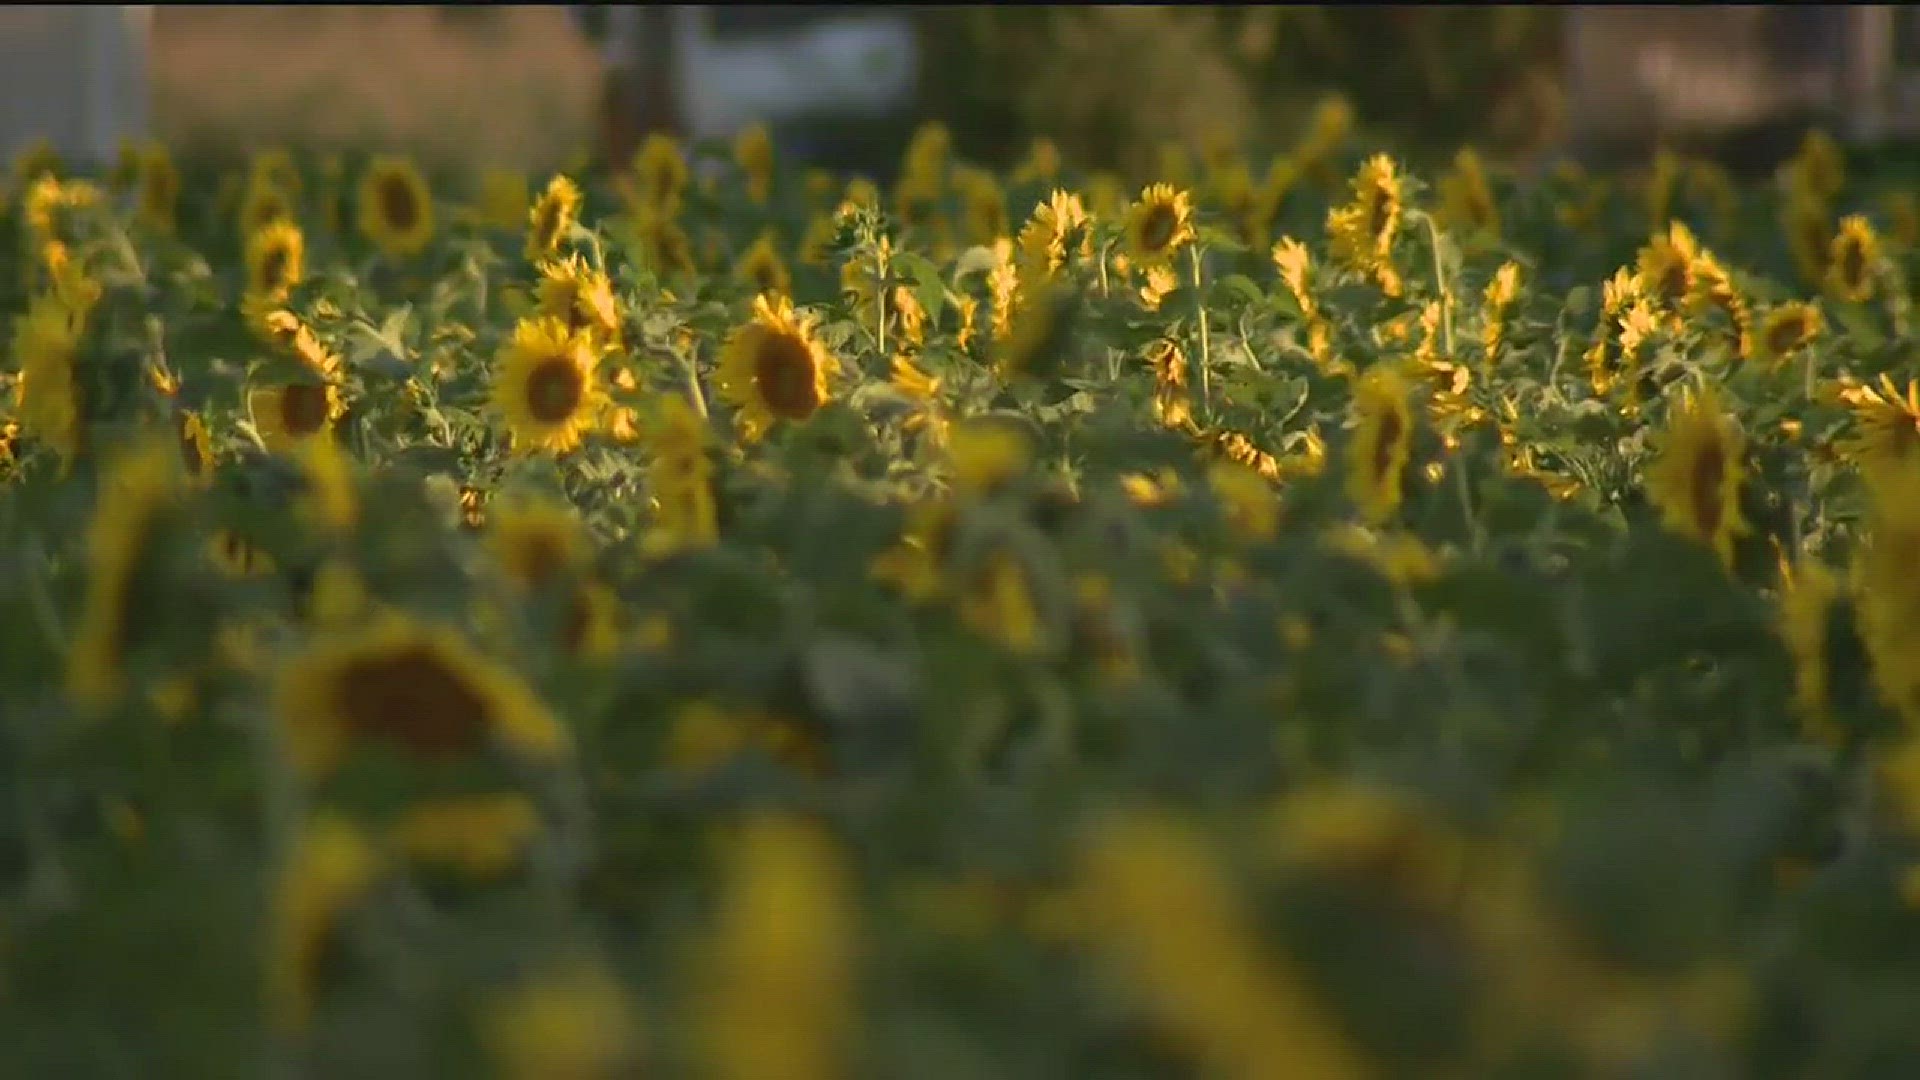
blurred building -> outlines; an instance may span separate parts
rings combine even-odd
[[[1644,147],[1658,142],[1707,143],[1822,123],[1844,138],[1867,141],[1916,133],[1915,104],[1920,97],[1920,68],[1912,63],[1920,41],[1920,22],[1911,9],[1886,6],[1701,6],[1582,6],[1565,9],[1565,63],[1569,132],[1577,146],[1590,151]]]
[[[153,7],[120,5],[0,5],[0,154],[8,158],[43,136],[70,162],[104,163],[112,159],[121,139],[144,137],[149,125],[148,47]]]

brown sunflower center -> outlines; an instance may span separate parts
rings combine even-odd
[[[812,415],[822,404],[815,360],[807,343],[793,334],[773,333],[763,337],[754,354],[755,383],[769,412],[781,419],[802,420]]]
[[[403,177],[389,177],[382,182],[379,188],[379,200],[383,218],[389,227],[398,232],[408,232],[414,227],[419,217],[419,206],[413,188]]]
[[[1791,317],[1781,319],[1775,322],[1770,329],[1768,337],[1768,347],[1773,354],[1778,355],[1788,352],[1799,344],[1803,335],[1803,326],[1800,319]]]
[[[585,393],[585,378],[577,365],[564,355],[542,359],[532,370],[526,383],[526,404],[531,415],[540,422],[552,424],[567,420],[578,410]]]
[[[1383,188],[1377,185],[1369,191],[1369,197],[1365,200],[1368,212],[1367,219],[1369,235],[1377,240],[1384,237],[1391,223],[1392,211],[1391,195]]]
[[[282,424],[288,432],[296,436],[308,436],[320,431],[329,418],[330,404],[326,387],[313,384],[296,384],[285,387],[281,396],[280,409]]]
[[[201,448],[193,430],[183,418],[180,423],[179,436],[179,447],[185,467],[189,476],[196,477],[200,476],[205,466]]]
[[[277,292],[288,284],[291,253],[283,245],[276,245],[265,252],[262,259],[260,273],[260,285],[263,290],[269,292]]]
[[[1866,271],[1866,255],[1862,244],[1856,239],[1850,239],[1842,248],[1840,259],[1840,269],[1843,280],[1848,288],[1857,288],[1864,282]]]
[[[557,239],[560,226],[560,206],[551,200],[543,200],[538,207],[534,227],[534,234],[536,246],[542,249],[548,249],[554,246]]]
[[[1143,249],[1149,252],[1163,251],[1171,242],[1178,227],[1178,219],[1174,208],[1163,203],[1155,203],[1149,207],[1143,217],[1140,234]]]
[[[525,582],[536,587],[558,577],[568,562],[566,544],[558,537],[543,532],[522,538],[518,545],[516,570]]]
[[[354,735],[362,739],[392,743],[418,754],[451,754],[473,750],[481,744],[488,726],[487,700],[450,667],[439,652],[423,644],[411,644],[391,653],[361,657],[346,666],[336,679],[336,702]]]
[[[1728,465],[1723,450],[1717,438],[1703,444],[1695,458],[1689,479],[1689,494],[1696,523],[1704,535],[1711,537],[1717,533],[1722,515],[1722,501],[1721,492]]]
[[[1678,302],[1688,293],[1688,282],[1687,267],[1684,261],[1676,256],[1669,256],[1660,279],[1663,296],[1670,302]]]
[[[1395,449],[1404,432],[1403,421],[1397,409],[1388,409],[1382,414],[1377,435],[1372,450],[1372,469],[1376,482],[1384,484],[1390,481]]]

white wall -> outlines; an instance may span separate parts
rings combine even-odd
[[[0,154],[6,159],[44,135],[68,162],[104,164],[112,159],[122,137],[144,138],[149,126],[147,59],[153,6],[84,6],[0,5]]]

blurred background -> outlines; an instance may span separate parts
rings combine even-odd
[[[705,7],[167,6],[0,8],[0,148],[11,155],[44,135],[70,160],[111,156],[121,137],[154,134],[185,152],[224,154],[264,143],[317,148],[397,147],[439,166],[555,167],[581,152],[632,145],[644,129],[720,139],[754,118],[768,121],[785,149],[823,164],[884,174],[921,118],[945,120],[961,153],[990,165],[1009,165],[1042,133],[1076,166],[1128,170],[1149,168],[1162,145],[1272,147],[1292,144],[1322,94],[1338,90],[1352,103],[1360,139],[1414,156],[1447,154],[1464,143],[1521,166],[1560,152],[1627,164],[1662,142],[1717,156],[1734,169],[1764,169],[1815,122],[1857,145],[1905,144],[1920,110],[1920,18],[1892,6],[1522,7],[1439,5],[1396,7]]]

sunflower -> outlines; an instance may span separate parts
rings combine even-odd
[[[998,181],[993,174],[984,170],[968,168],[960,172],[955,180],[962,200],[965,231],[969,242],[986,245],[1010,232],[1004,194]]]
[[[1825,283],[1830,292],[1846,302],[1859,303],[1869,300],[1874,292],[1875,277],[1880,261],[1880,243],[1872,227],[1863,215],[1849,215],[1840,222],[1838,231],[1829,247]]]
[[[657,132],[649,135],[636,153],[633,165],[635,176],[635,195],[640,207],[668,217],[677,213],[682,195],[688,179],[688,167],[679,143],[670,135]]]
[[[1521,278],[1521,267],[1509,260],[1501,266],[1490,280],[1483,293],[1484,309],[1482,341],[1485,357],[1489,365],[1497,364],[1505,334],[1507,312],[1519,297]]]
[[[1824,327],[1824,320],[1818,305],[1791,300],[1768,311],[1761,321],[1760,331],[1757,337],[1755,358],[1763,362],[1776,364],[1786,359],[1817,337]]]
[[[1043,277],[1049,277],[1061,269],[1069,260],[1071,247],[1084,259],[1091,258],[1091,223],[1079,196],[1056,188],[1046,202],[1037,204],[1031,218],[1022,228],[1018,238],[1019,248],[1026,265],[1022,268]]]
[[[421,759],[443,759],[474,754],[496,744],[535,759],[553,759],[569,751],[569,735],[531,689],[505,668],[486,660],[453,631],[417,623],[401,615],[385,614],[360,634],[324,637],[282,669],[275,684],[275,703],[295,767],[308,779],[318,779],[333,771],[353,745],[384,745]]]
[[[770,234],[763,234],[745,251],[735,267],[735,277],[751,286],[757,293],[789,295],[791,288],[791,277]]]
[[[1882,698],[1911,724],[1920,720],[1920,588],[1920,489],[1920,465],[1910,460],[1900,466],[1869,475],[1870,508],[1868,541],[1858,552],[1853,570],[1856,587],[1858,627],[1872,660],[1873,677]]]
[[[519,228],[528,223],[530,200],[526,177],[516,170],[500,169],[487,169],[481,176],[473,207],[470,212],[470,220],[484,226],[502,230]]]
[[[1498,239],[1501,228],[1499,208],[1487,179],[1484,166],[1477,152],[1470,148],[1462,148],[1455,156],[1452,169],[1440,179],[1442,206],[1439,217],[1448,227],[1466,235]]]
[[[1721,410],[1717,395],[1710,389],[1697,393],[1688,391],[1657,438],[1656,456],[1646,475],[1646,492],[1670,528],[1713,549],[1725,565],[1732,566],[1734,539],[1750,530],[1740,511],[1739,493],[1744,474],[1743,438],[1735,418]]]
[[[797,314],[788,297],[763,295],[755,299],[753,320],[733,330],[722,352],[715,382],[721,398],[733,406],[743,441],[757,442],[776,421],[802,421],[813,415],[828,399],[828,380],[839,373],[839,361],[811,335],[815,316]]]
[[[598,355],[591,338],[584,332],[573,331],[557,318],[521,319],[496,366],[492,399],[496,409],[504,416],[517,449],[526,454],[539,450],[561,453],[574,449],[598,421],[604,394],[597,381]]]
[[[249,164],[249,177],[272,186],[286,193],[290,199],[297,200],[302,192],[302,178],[290,152],[283,148],[268,148],[256,151]]]
[[[569,656],[592,662],[604,661],[615,655],[619,649],[622,608],[618,597],[598,582],[586,581],[577,586],[571,597],[561,629],[561,644]]]
[[[242,200],[239,223],[242,237],[249,240],[274,222],[292,220],[294,214],[292,201],[284,190],[263,178],[257,176],[247,184]]]
[[[855,1031],[856,943],[859,926],[853,908],[856,884],[831,840],[819,826],[792,815],[769,811],[748,816],[739,826],[725,852],[717,920],[695,981],[697,1027],[690,1033],[716,1078],[785,1077],[803,1080],[845,1075],[843,1056]]]
[[[1843,453],[1865,472],[1873,473],[1910,462],[1920,444],[1920,385],[1909,379],[1904,395],[1886,373],[1879,376],[1879,388],[1861,386],[1840,390],[1840,399],[1852,409],[1856,434],[1838,444]]]
[[[425,250],[432,237],[434,225],[433,207],[427,183],[415,166],[405,158],[379,157],[372,162],[361,179],[358,190],[358,222],[361,233],[390,258],[404,258],[416,255]]]
[[[577,220],[582,197],[578,186],[566,175],[557,175],[551,178],[546,188],[528,212],[528,231],[525,252],[526,259],[536,262],[553,255]]]
[[[583,563],[589,553],[587,538],[576,513],[570,506],[544,502],[529,502],[503,508],[495,514],[489,528],[491,546],[509,581],[521,589],[537,589],[555,582]]]
[[[316,380],[255,389],[248,392],[247,401],[250,418],[269,451],[277,453],[289,452],[328,431],[332,423],[344,415],[345,407],[337,387],[329,382]]]
[[[1794,658],[1795,691],[1793,703],[1807,727],[1808,736],[1829,746],[1836,742],[1828,712],[1829,682],[1832,674],[1829,661],[1834,635],[1833,630],[1835,619],[1850,619],[1851,604],[1840,578],[1818,561],[1805,561],[1791,568],[1779,600],[1779,634]]]
[[[330,814],[316,817],[305,825],[274,885],[267,950],[267,992],[274,1023],[285,1032],[303,1030],[311,1020],[328,945],[342,917],[366,896],[379,877],[380,859],[374,847],[344,818]]]
[[[540,819],[532,803],[522,794],[492,794],[443,798],[405,809],[389,829],[389,840],[395,849],[417,864],[456,871],[471,880],[489,880],[502,876],[522,857],[540,829]]]
[[[276,304],[284,301],[290,289],[304,278],[304,237],[298,226],[284,219],[271,222],[249,238],[246,246],[247,292],[255,301]]]
[[[149,548],[161,513],[182,491],[177,451],[163,441],[154,441],[127,453],[111,464],[102,481],[99,502],[86,537],[87,591],[80,623],[68,652],[66,674],[68,695],[82,708],[97,710],[116,704],[123,690],[123,664],[129,632],[138,613],[131,604],[136,575]]]
[[[1248,540],[1259,541],[1271,540],[1278,532],[1280,504],[1274,488],[1258,471],[1231,461],[1219,461],[1208,471],[1209,487],[1222,509],[1223,517],[1236,534]]]
[[[644,541],[651,552],[661,553],[709,545],[718,537],[718,513],[712,487],[713,466],[706,453],[710,430],[707,422],[681,394],[667,394],[658,399],[648,418],[645,440],[654,457],[649,472],[656,526]]]
[[[927,440],[937,446],[945,443],[948,426],[940,401],[941,381],[915,365],[909,357],[903,354],[895,356],[892,365],[890,384],[899,395],[914,405],[915,411],[903,424],[903,431],[909,433],[922,432]]]
[[[1353,179],[1354,201],[1346,206],[1328,211],[1327,228],[1334,253],[1354,269],[1370,275],[1388,295],[1397,295],[1402,284],[1391,262],[1392,250],[1402,219],[1403,183],[1391,158],[1381,154],[1368,159]]]
[[[764,204],[770,197],[774,166],[774,147],[770,133],[764,124],[756,123],[745,127],[735,138],[733,148],[734,160],[745,178],[749,197],[756,203]]]
[[[164,144],[152,141],[138,154],[135,178],[137,217],[145,226],[158,232],[169,233],[173,230],[180,185],[178,173]]]
[[[1803,278],[1809,285],[1819,286],[1825,283],[1829,269],[1829,259],[1832,245],[1831,218],[1824,205],[1797,198],[1790,202],[1785,213],[1783,224],[1794,260]]]
[[[244,578],[268,572],[272,569],[272,560],[242,534],[232,529],[221,529],[208,541],[208,552],[215,566],[225,575],[231,578]]]
[[[304,441],[294,450],[304,487],[295,507],[298,517],[304,522],[325,531],[343,533],[353,529],[359,518],[359,502],[356,494],[352,458],[330,439],[316,438]]]
[[[1166,428],[1184,429],[1192,423],[1191,401],[1187,389],[1188,360],[1176,341],[1163,337],[1148,347],[1145,358],[1154,377],[1153,413],[1156,421]]]
[[[1128,248],[1134,259],[1143,265],[1164,264],[1175,256],[1181,248],[1195,238],[1190,195],[1165,184],[1156,184],[1146,187],[1126,212],[1125,226]]]
[[[948,450],[955,492],[966,497],[984,497],[993,493],[1027,468],[1033,454],[1028,439],[1019,429],[1007,423],[985,419],[975,419],[956,424],[952,430]]]
[[[688,273],[696,268],[690,239],[671,216],[659,211],[643,207],[634,222],[634,235],[649,265],[661,273]]]
[[[1001,378],[1009,380],[1024,377],[1044,378],[1058,370],[1077,343],[1071,329],[1077,297],[1073,288],[1043,278],[1028,289],[1022,289],[1012,312],[1006,337],[998,342],[995,351],[995,368]]]
[[[579,1080],[637,1074],[642,1042],[632,1002],[615,978],[599,964],[570,959],[490,1001],[483,1016],[487,1050],[501,1080]]]
[[[21,424],[27,433],[55,448],[68,465],[81,453],[83,437],[80,394],[75,365],[82,331],[81,323],[70,308],[50,293],[33,297],[26,313],[16,319],[11,349],[21,371],[14,388]]]
[[[1008,553],[996,552],[988,558],[976,574],[971,588],[958,601],[962,622],[978,634],[1010,652],[1024,654],[1036,653],[1046,645],[1046,628],[1033,596],[1029,574],[1018,559]]]
[[[1015,184],[1040,183],[1053,183],[1059,174],[1062,162],[1058,148],[1052,140],[1043,137],[1034,139],[1027,157],[1014,173],[1013,180]]]
[[[537,311],[540,316],[564,322],[571,333],[586,333],[602,348],[618,348],[622,341],[622,314],[610,281],[605,273],[592,267],[575,253],[564,258],[547,261],[539,266],[540,280],[536,288]]]
[[[1683,222],[1673,219],[1662,233],[1656,233],[1637,255],[1637,274],[1642,294],[1658,299],[1676,319],[1694,290],[1696,268],[1701,252],[1696,238]]]
[[[182,409],[176,411],[179,447],[184,469],[191,483],[203,487],[210,482],[213,463],[208,432],[202,417],[194,412]]]
[[[1413,426],[1406,384],[1392,368],[1382,365],[1369,369],[1356,387],[1353,406],[1356,423],[1349,451],[1346,491],[1367,522],[1378,525],[1388,519],[1399,505],[1402,494],[1401,475],[1409,458]]]
[[[1889,235],[1897,247],[1904,250],[1911,249],[1920,243],[1920,200],[1912,191],[1890,191],[1883,197],[1882,208],[1889,225]]]

